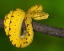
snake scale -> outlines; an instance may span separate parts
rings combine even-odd
[[[32,24],[32,18],[35,20],[40,20],[47,19],[49,15],[48,13],[43,12],[43,8],[42,5],[38,4],[33,6],[29,9],[28,10],[26,13],[24,10],[23,10],[19,8],[18,8],[14,10],[12,10],[5,16],[4,21],[4,27],[6,35],[8,36],[10,40],[13,45],[19,48],[24,48],[31,44],[33,40],[34,34]],[[21,31],[23,20],[24,22],[26,27],[26,31],[25,29],[22,36],[22,29]]]

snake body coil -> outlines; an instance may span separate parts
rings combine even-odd
[[[47,19],[49,15],[48,13],[42,12],[43,9],[41,5],[36,5],[32,7],[25,13],[25,11],[23,11],[23,10],[18,8],[15,10],[10,11],[10,13],[9,13],[5,16],[4,23],[4,28],[7,36],[9,36],[9,38],[13,45],[15,45],[17,47],[23,48],[28,46],[30,43],[31,45],[31,43],[33,40],[34,34],[32,24],[32,18],[36,20],[38,20]],[[26,27],[26,29],[24,35],[21,35],[22,31],[21,31],[23,20],[24,20]]]

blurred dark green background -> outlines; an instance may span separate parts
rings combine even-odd
[[[3,19],[6,14],[10,12],[9,11],[14,9],[18,8],[18,7],[23,9],[23,10],[27,11],[27,9],[28,9],[32,6],[36,4],[40,4],[43,5],[44,9],[45,12],[49,13],[50,17],[53,17],[51,18],[46,19],[48,20],[35,21],[43,24],[46,24],[52,26],[59,27],[60,28],[64,28],[64,0],[0,0],[0,20],[2,18]],[[0,51],[64,51],[64,38],[61,38],[47,35],[42,34],[38,32],[35,32],[34,39],[33,43],[27,47],[22,49],[21,48],[17,48],[12,45],[9,40],[9,39],[5,34],[4,29],[0,29]]]

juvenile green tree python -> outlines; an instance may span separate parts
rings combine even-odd
[[[6,35],[10,37],[9,38],[13,45],[14,45],[19,48],[23,48],[26,47],[32,43],[34,35],[32,24],[32,18],[35,20],[40,20],[47,19],[49,15],[48,13],[42,12],[43,8],[42,5],[38,4],[33,6],[29,9],[28,10],[27,12],[26,12],[19,8],[18,8],[15,10],[10,11],[5,17],[4,20],[4,27]],[[22,34],[24,35],[21,35],[22,31],[21,31],[23,20],[25,23],[26,29],[24,33]]]

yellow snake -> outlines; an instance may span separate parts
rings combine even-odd
[[[23,10],[19,8],[15,9],[17,10],[12,10],[5,16],[4,21],[4,28],[7,36],[9,36],[9,38],[13,45],[19,48],[23,48],[26,47],[32,43],[34,35],[32,24],[32,18],[35,20],[40,20],[47,19],[49,15],[49,14],[42,11],[43,9],[42,5],[38,4],[33,6],[29,9],[28,10],[26,13],[24,10]],[[26,30],[23,31],[25,31],[22,36],[22,31],[21,31],[23,20],[25,22]]]

